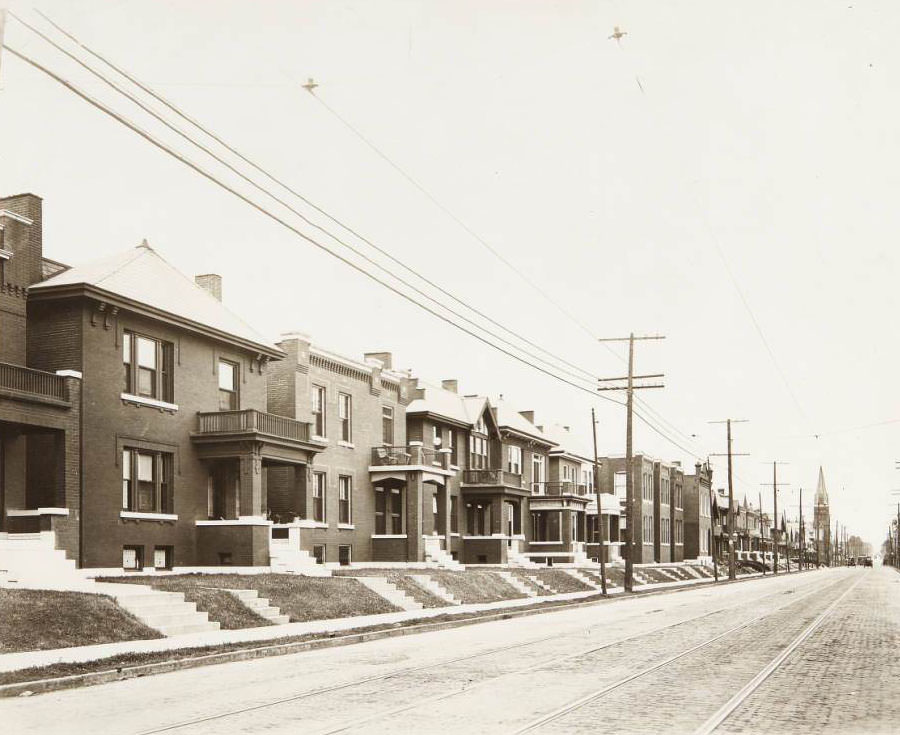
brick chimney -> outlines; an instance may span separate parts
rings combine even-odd
[[[196,275],[194,279],[196,284],[214,296],[218,301],[222,301],[222,277],[217,274],[203,274]]]
[[[441,381],[441,385],[443,389],[449,391],[453,393],[458,393],[458,380],[454,379],[447,379]]]
[[[366,360],[373,359],[380,361],[382,363],[383,369],[392,370],[392,353],[388,352],[372,352],[370,353],[364,353],[364,357]]]

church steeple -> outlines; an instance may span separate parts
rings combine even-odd
[[[823,505],[827,506],[829,501],[824,479],[824,475],[822,467],[820,466],[819,471],[817,488],[815,495],[815,505]]]

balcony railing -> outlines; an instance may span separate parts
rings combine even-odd
[[[252,409],[234,411],[208,412],[198,414],[198,430],[200,434],[225,434],[254,432],[280,438],[301,441],[310,441],[310,424],[285,417],[267,413]]]
[[[498,469],[469,469],[464,471],[463,476],[463,483],[473,485],[522,487],[522,475]]]
[[[49,373],[21,366],[4,363],[0,363],[0,388],[33,395],[64,401],[68,401],[68,393],[64,377]]]
[[[557,496],[564,495],[593,496],[594,492],[588,485],[569,481],[545,481],[543,482],[534,482],[530,483],[532,495],[538,495]]]
[[[430,467],[437,466],[446,470],[445,457],[448,453],[433,449],[428,449],[415,444],[410,446],[387,446],[375,447],[371,449],[372,458],[371,465],[376,466],[397,466],[410,465]]]

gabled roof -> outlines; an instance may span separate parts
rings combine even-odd
[[[536,426],[517,411],[510,407],[508,403],[501,398],[493,406],[498,427],[502,430],[505,429],[540,441],[545,444],[555,446],[556,442],[550,439]]]
[[[594,451],[592,446],[582,435],[574,433],[567,427],[555,424],[543,427],[543,433],[546,438],[558,445],[551,453],[555,455],[564,454],[586,462],[592,462],[594,457]]]
[[[479,396],[462,396],[453,391],[420,380],[418,386],[423,392],[423,397],[412,400],[406,409],[406,414],[427,413],[467,426],[474,426],[484,411],[487,404],[487,398]]]
[[[29,295],[38,298],[48,298],[55,294],[65,295],[84,289],[110,301],[122,300],[124,307],[160,318],[168,318],[182,326],[242,345],[272,357],[282,357],[284,352],[226,308],[222,303],[165,260],[144,241],[141,245],[121,253],[63,271],[29,288]]]

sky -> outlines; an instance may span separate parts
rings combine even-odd
[[[823,466],[834,520],[879,545],[896,502],[900,402],[895,370],[900,352],[888,321],[898,310],[896,233],[900,224],[900,108],[893,82],[900,72],[900,8],[893,2],[637,2],[365,1],[43,1],[39,4],[9,1],[17,16],[52,33],[35,6],[85,44],[127,69],[321,208],[471,306],[596,377],[624,375],[624,348],[595,338],[664,333],[666,340],[637,343],[636,372],[665,374],[665,388],[640,392],[667,438],[636,421],[635,448],[686,465],[726,451],[724,418],[745,419],[734,431],[735,494],[771,509],[772,460],[779,460],[780,506],[796,517],[801,487],[809,516],[819,466]],[[591,406],[597,408],[600,453],[624,453],[624,408],[561,382],[494,350],[388,291],[226,192],[6,51],[0,57],[0,195],[29,191],[44,197],[44,255],[73,265],[127,249],[144,240],[185,273],[221,273],[226,304],[267,335],[301,331],[325,348],[360,359],[364,352],[392,351],[395,365],[428,381],[458,378],[461,392],[503,397],[544,424],[559,423],[589,435]],[[6,43],[44,64],[337,251],[342,248],[197,151],[9,17]],[[723,457],[711,457],[716,488],[727,482]],[[317,224],[336,227],[302,203],[295,204]],[[319,85],[311,95],[301,85],[311,77]]]

